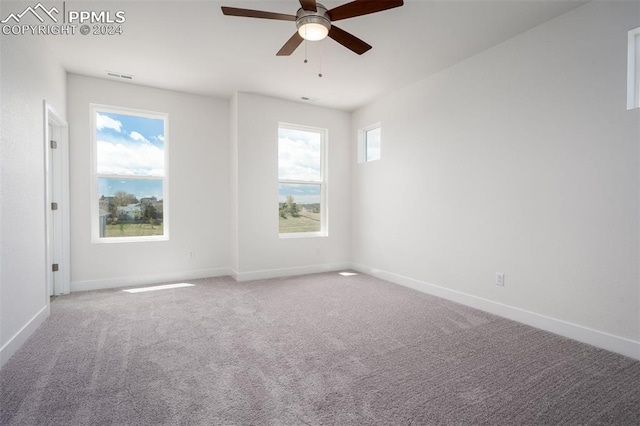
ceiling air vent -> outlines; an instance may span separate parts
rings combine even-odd
[[[119,78],[128,80],[132,80],[133,79],[133,75],[130,75],[124,74],[108,71],[106,71],[106,74],[110,77]]]

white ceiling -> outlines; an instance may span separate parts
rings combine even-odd
[[[297,0],[227,1],[113,1],[67,2],[67,9],[126,11],[126,22],[122,24],[123,35],[102,36],[86,35],[47,37],[47,41],[68,72],[104,78],[106,70],[134,75],[134,83],[187,92],[230,98],[235,91],[253,92],[297,101],[304,96],[319,99],[317,104],[347,110],[352,110],[396,88],[404,86],[445,68],[585,3],[577,0],[469,0],[405,0],[405,6],[375,14],[340,21],[335,24],[372,45],[373,49],[360,57],[330,39],[307,43],[309,63],[304,64],[304,43],[289,57],[276,57],[276,53],[295,31],[295,22],[223,16],[220,9],[222,5],[294,14],[300,6]],[[329,9],[349,1],[324,0],[323,4]],[[322,68],[323,78],[317,77]]]

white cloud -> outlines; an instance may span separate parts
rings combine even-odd
[[[157,139],[164,142],[165,138],[164,135],[159,135],[155,138]]]
[[[320,135],[304,132],[308,135],[317,137],[296,138],[296,139],[282,135],[279,139],[279,178],[284,179],[310,181],[316,181],[320,179],[321,150]]]
[[[133,131],[130,133],[130,137],[134,140],[138,141],[149,142],[143,135],[135,131]]]
[[[160,176],[164,176],[164,150],[151,144],[134,144],[130,145],[122,143],[113,143],[102,141],[97,141],[98,173],[104,174],[125,175],[137,175]]]
[[[103,114],[97,113],[96,120],[96,125],[98,130],[106,128],[116,130],[117,132],[121,132],[122,124],[119,120],[115,120]]]

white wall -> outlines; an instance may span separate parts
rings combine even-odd
[[[358,128],[382,121],[382,160],[356,166],[356,146],[352,143],[352,258],[359,268],[428,291],[553,329],[568,329],[563,333],[640,358],[639,204],[639,112],[625,110],[627,30],[640,25],[640,2],[592,2],[359,110],[353,114],[352,141]],[[495,272],[505,272],[506,282],[504,289],[495,285]]]
[[[229,274],[229,105],[228,101],[76,75],[68,75],[68,114],[71,125],[70,138],[70,170],[72,291]],[[169,157],[170,241],[97,244],[91,243],[90,186],[90,103],[169,113]],[[189,250],[195,250],[195,259],[189,259]]]
[[[0,124],[0,305],[0,365],[1,367],[49,313],[49,299],[46,284],[45,252],[45,227],[44,100],[51,104],[61,118],[65,118],[66,105],[65,72],[47,50],[42,38],[24,36],[1,36],[0,41],[1,70],[0,87],[1,119]]]
[[[235,96],[237,144],[237,193],[235,197],[238,203],[237,230],[238,263],[235,275],[238,280],[252,279],[343,268],[349,260],[350,247],[349,218],[350,164],[349,141],[350,115],[344,112],[246,93],[239,93]],[[329,237],[279,239],[278,234],[278,122],[303,125],[328,129],[328,191]]]

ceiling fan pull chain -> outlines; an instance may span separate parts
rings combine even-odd
[[[308,42],[305,38],[304,43],[305,53],[305,57],[304,62],[305,64],[308,63],[307,56],[307,48]]]
[[[324,41],[321,41],[320,44],[320,51],[319,66],[319,70],[318,77],[323,77],[322,70],[322,59],[324,48]]]

